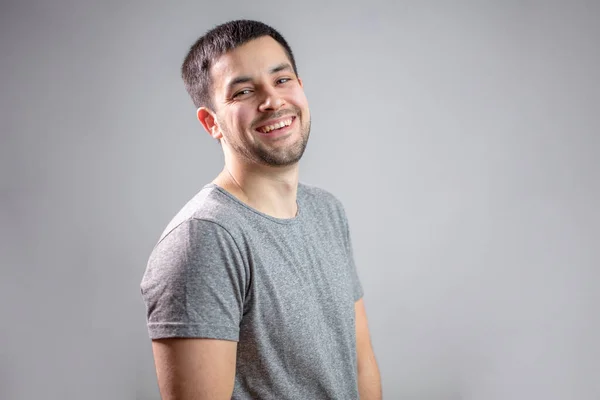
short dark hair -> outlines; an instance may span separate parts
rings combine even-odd
[[[214,62],[222,55],[254,39],[265,36],[270,36],[284,48],[291,63],[295,74],[297,75],[297,68],[291,48],[281,34],[271,27],[261,22],[249,20],[235,20],[217,26],[198,39],[191,47],[181,67],[181,73],[186,89],[197,108],[203,107],[213,108],[211,95],[212,83],[210,70]]]

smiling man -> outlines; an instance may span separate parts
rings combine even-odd
[[[354,264],[348,223],[341,203],[327,191],[299,182],[299,163],[308,141],[311,125],[309,107],[290,47],[277,31],[261,22],[240,20],[218,26],[207,33],[192,46],[182,66],[183,81],[197,108],[197,118],[209,134],[222,145],[225,163],[222,172],[183,207],[167,226],[151,254],[141,285],[162,400],[277,399],[319,399],[362,400],[381,399],[380,377],[371,344],[363,300],[363,292]]]

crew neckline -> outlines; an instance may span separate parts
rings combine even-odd
[[[229,192],[220,186],[212,182],[205,185],[203,189],[214,189],[216,190],[230,199],[235,203],[256,214],[262,217],[272,221],[279,224],[292,224],[299,220],[302,212],[300,198],[301,190],[302,192],[301,184],[298,184],[297,194],[296,199],[297,208],[297,212],[295,216],[291,218],[277,218],[262,212],[256,209],[245,203]]]

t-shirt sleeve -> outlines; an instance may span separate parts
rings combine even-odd
[[[342,215],[344,224],[346,249],[349,261],[352,284],[353,296],[355,302],[361,299],[364,294],[362,285],[358,275],[357,269],[355,263],[352,243],[348,221],[345,212],[342,206]]]
[[[239,327],[243,311],[247,278],[243,260],[236,244],[230,234],[222,227],[214,222],[195,219],[191,219],[180,224],[170,232],[159,242],[151,253],[141,285],[141,294],[146,305],[148,330],[151,339],[179,337],[191,337],[221,339],[237,341],[239,337]]]

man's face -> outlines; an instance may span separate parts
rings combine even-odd
[[[213,93],[213,103],[219,132],[222,136],[223,145],[230,147],[234,154],[239,155],[254,163],[272,166],[283,166],[295,164],[299,161],[306,147],[310,130],[310,115],[307,100],[300,80],[295,74],[289,59],[283,47],[271,37],[266,36],[251,41],[220,57],[212,67]]]

